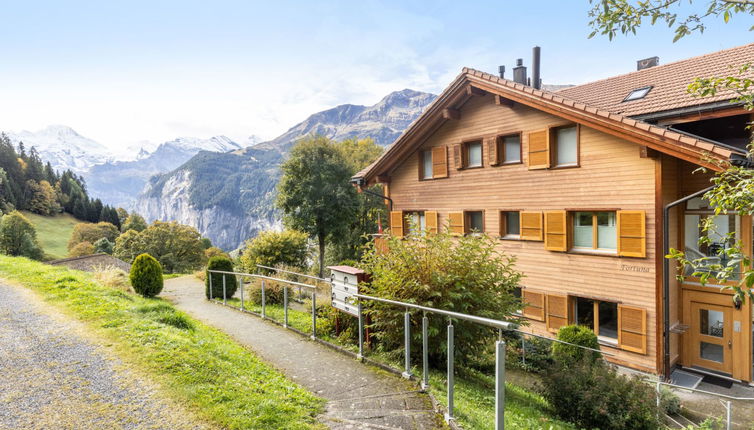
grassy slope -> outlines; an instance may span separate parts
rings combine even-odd
[[[225,335],[186,316],[161,299],[146,299],[96,284],[87,273],[49,266],[26,259],[0,256],[0,277],[17,281],[38,292],[47,301],[86,323],[97,334],[112,342],[121,358],[138,366],[163,386],[168,395],[186,404],[207,420],[223,428],[236,429],[290,429],[321,428],[314,418],[322,409],[323,401],[292,382]]]
[[[68,254],[67,244],[71,236],[72,231],[75,225],[81,222],[69,214],[63,214],[52,217],[44,216],[23,211],[23,215],[29,219],[34,225],[37,232],[37,236],[44,252],[54,259],[65,258]]]

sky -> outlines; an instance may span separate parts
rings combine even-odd
[[[196,1],[190,0],[70,1],[0,0],[0,131],[37,130],[52,124],[63,124],[114,149],[144,141],[162,142],[181,136],[206,138],[222,134],[242,143],[251,135],[272,139],[316,111],[347,103],[372,105],[390,92],[407,88],[438,93],[466,66],[494,73],[502,63],[510,71],[518,57],[530,66],[532,45],[542,46],[542,82],[552,84],[577,84],[635,70],[636,60],[659,55],[661,64],[752,42],[752,16],[735,16],[728,24],[713,22],[702,35],[693,35],[672,44],[673,33],[665,27],[644,27],[637,36],[621,36],[611,42],[604,37],[589,38],[588,0],[492,1],[365,1]]]

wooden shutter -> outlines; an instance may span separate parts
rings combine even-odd
[[[618,305],[618,342],[620,347],[625,350],[642,354],[646,354],[647,346],[647,326],[646,309],[622,305]]]
[[[451,234],[463,235],[465,232],[465,217],[463,212],[451,212],[448,214],[449,222],[449,228]]]
[[[544,213],[544,243],[545,249],[552,251],[567,251],[567,247],[568,237],[567,232],[568,228],[567,223],[567,215],[566,211],[548,211]]]
[[[527,289],[522,289],[522,297],[524,306],[523,310],[523,314],[525,317],[540,321],[545,321],[545,295],[539,292],[535,292]]]
[[[402,237],[404,234],[404,217],[402,211],[390,211],[390,231],[393,236],[398,237]]]
[[[488,165],[494,166],[499,164],[498,144],[498,140],[496,137],[486,138],[485,140],[487,148],[488,160]]]
[[[541,130],[543,131],[532,132],[528,134],[528,165],[529,169],[545,169],[550,167],[550,155],[549,134],[548,130]]]
[[[546,323],[547,329],[552,332],[557,332],[561,326],[568,325],[569,321],[568,314],[568,296],[552,294],[547,294],[546,299],[546,316],[547,314]]]
[[[425,219],[426,231],[431,234],[437,234],[439,230],[438,227],[438,213],[435,211],[425,211]]]
[[[444,178],[448,177],[447,146],[441,146],[439,147],[435,147],[432,149],[433,171],[433,178]]]
[[[646,257],[646,242],[645,211],[617,211],[616,218],[617,216],[618,245],[617,247],[619,256],[634,257],[638,257],[642,258]]]
[[[520,240],[543,241],[542,212],[536,211],[522,211],[520,214]]]
[[[462,144],[454,144],[453,147],[454,167],[459,170],[463,168],[464,167],[462,149]]]

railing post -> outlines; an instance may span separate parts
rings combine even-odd
[[[656,385],[656,417],[659,422],[660,416],[661,394],[661,382],[659,378],[659,376]]]
[[[358,326],[359,336],[358,334],[359,342],[359,351],[357,357],[359,360],[363,359],[364,353],[364,348],[363,350],[364,342],[364,321],[362,305],[361,300],[357,299],[358,300],[357,304],[358,314]]]
[[[312,332],[311,339],[316,339],[316,290],[312,290]]]
[[[446,423],[454,419],[453,413],[454,407],[454,328],[451,320],[450,319],[447,328],[447,412],[445,416]]]
[[[265,290],[265,280],[261,280],[261,314],[263,319],[266,318],[266,303]]]
[[[505,366],[506,344],[504,340],[498,340],[496,343],[496,368],[495,391],[495,430],[504,430],[505,388]]]
[[[226,289],[226,274],[223,274],[223,304],[225,305],[227,304]]]
[[[525,335],[523,335],[521,336],[522,342],[522,363],[525,369],[526,361],[526,339]]]
[[[726,430],[731,430],[732,422],[732,405],[730,400],[729,399],[726,403]]]
[[[288,328],[288,290],[286,285],[284,285],[284,322],[283,324],[284,328]]]
[[[429,386],[429,377],[428,348],[428,332],[429,320],[425,312],[422,319],[422,358],[423,374],[421,386],[422,390],[427,390]]]
[[[240,295],[241,305],[240,307],[243,312],[245,310],[244,301],[244,287],[243,276],[237,277],[240,287]]]
[[[213,275],[211,271],[208,270],[207,273],[208,278],[209,276],[209,291],[208,300],[210,300],[210,301],[214,299],[212,284],[212,279]]]
[[[410,321],[410,313],[407,308],[404,314],[404,328],[405,358],[405,370],[402,375],[404,378],[409,379],[411,378],[411,362],[410,358],[411,354],[411,344]]]

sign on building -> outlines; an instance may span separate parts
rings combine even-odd
[[[358,284],[366,280],[366,272],[360,269],[348,266],[329,266],[331,273],[331,279],[332,291],[331,296],[332,306],[351,315],[358,316],[358,311],[357,300],[353,295],[358,293]]]

